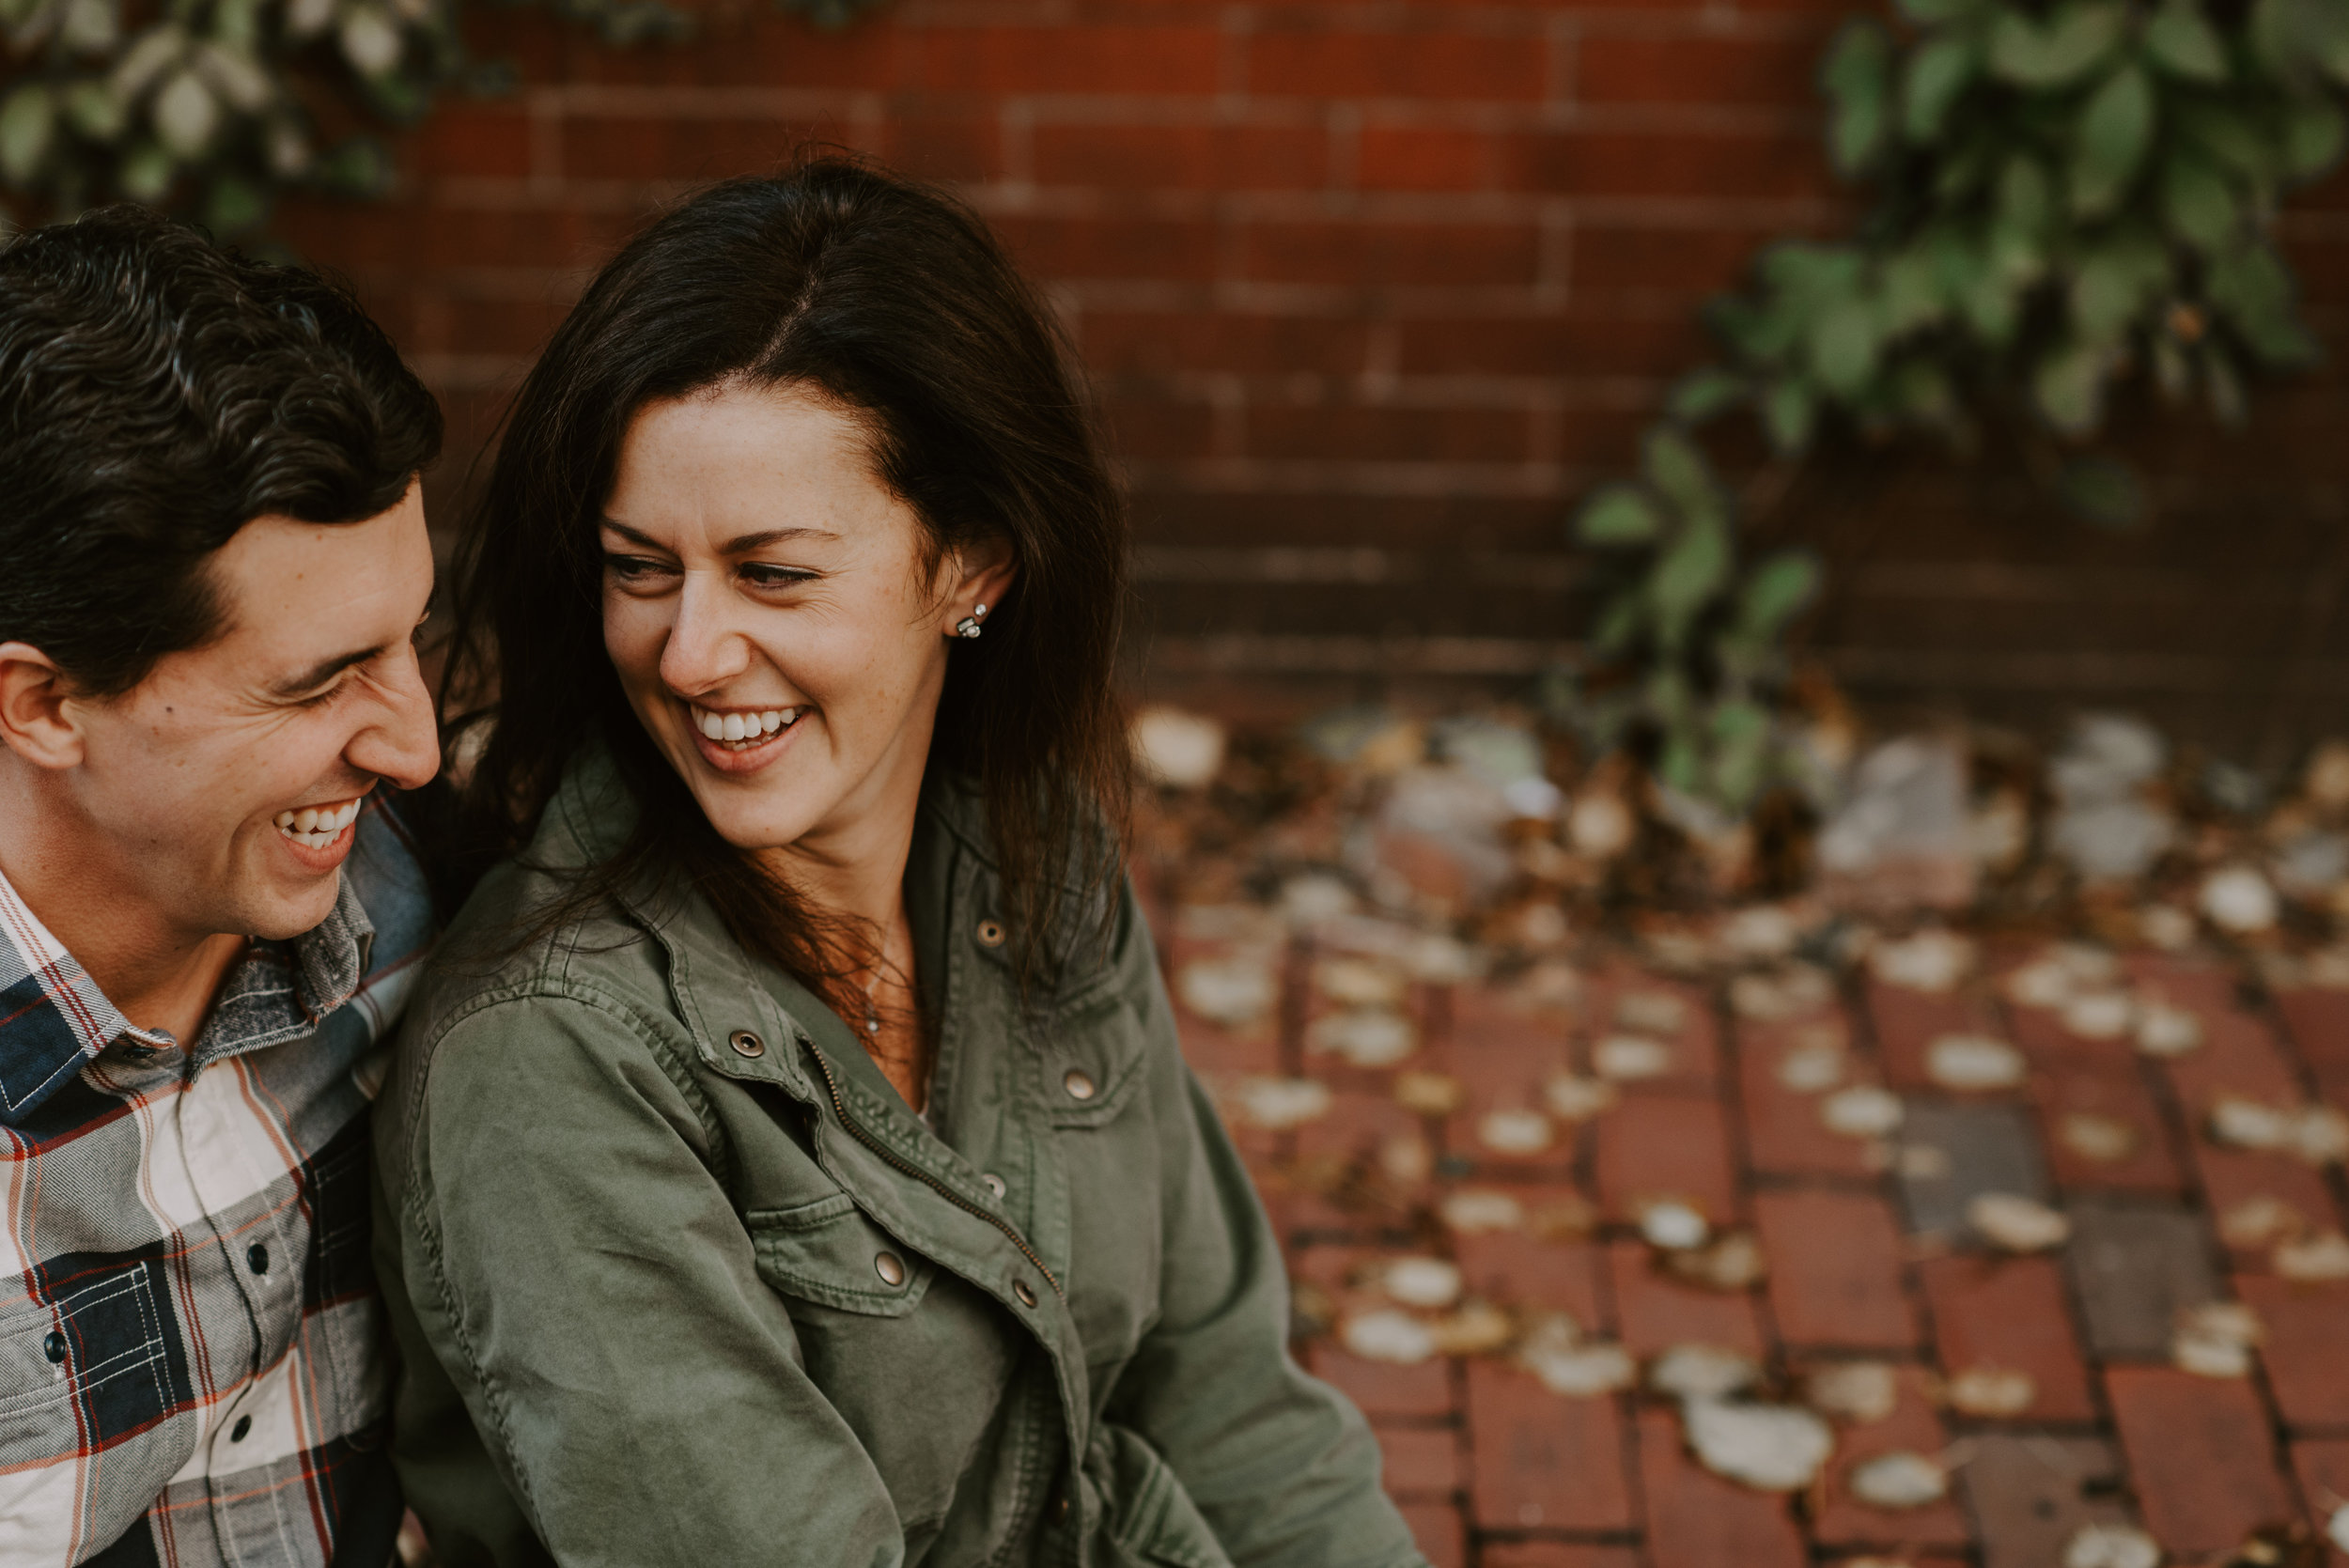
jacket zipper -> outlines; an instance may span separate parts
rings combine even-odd
[[[889,1165],[923,1183],[957,1206],[1000,1230],[1042,1275],[1057,1296],[1066,1300],[1066,1292],[1060,1281],[1014,1226],[961,1196],[939,1179],[894,1153],[848,1115],[839,1085],[822,1053],[811,1045],[809,1050],[822,1074],[838,1121],[852,1136]]]

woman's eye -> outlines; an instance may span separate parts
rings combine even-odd
[[[639,581],[661,573],[665,569],[661,563],[644,557],[607,553],[605,557],[606,569],[613,575],[626,581]]]
[[[806,570],[753,563],[739,568],[743,579],[755,588],[792,586],[813,581],[817,574]]]

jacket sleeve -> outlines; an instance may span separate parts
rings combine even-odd
[[[1425,1563],[1397,1510],[1380,1489],[1380,1453],[1364,1419],[1341,1393],[1303,1372],[1288,1352],[1289,1296],[1278,1242],[1244,1167],[1206,1093],[1182,1062],[1171,1006],[1153,957],[1137,984],[1161,1105],[1164,1256],[1159,1319],[1113,1389],[1107,1417],[1135,1432],[1166,1461],[1235,1563],[1243,1568],[1376,1568]],[[1142,917],[1129,893],[1126,918],[1139,928]]]
[[[403,1374],[399,1462],[409,1497],[448,1568],[532,1563],[642,1568],[749,1560],[817,1568],[898,1568],[903,1536],[884,1483],[848,1425],[805,1374],[789,1314],[756,1274],[751,1241],[705,1157],[711,1144],[677,1047],[622,1008],[571,996],[500,1001],[456,1023],[421,1067],[395,1080],[411,1101],[383,1126],[405,1141],[384,1154],[394,1278],[384,1280],[412,1364]],[[470,1423],[448,1407],[452,1384]]]

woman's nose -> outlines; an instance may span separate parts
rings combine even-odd
[[[660,663],[661,677],[671,690],[685,696],[704,692],[743,672],[749,664],[748,641],[732,620],[736,600],[720,583],[700,573],[689,573],[678,596],[677,618],[670,628]]]

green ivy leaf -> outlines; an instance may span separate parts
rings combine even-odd
[[[2104,62],[2123,36],[2125,9],[2106,0],[2075,0],[2056,10],[2045,25],[2035,23],[2021,8],[2004,8],[1990,32],[1990,62],[1993,73],[2014,85],[2036,89],[2058,88],[2080,80]]]
[[[152,141],[141,140],[126,148],[117,171],[122,194],[133,200],[149,204],[160,201],[170,189],[177,171],[177,164],[168,152]]]
[[[2032,377],[2032,396],[2041,413],[2057,431],[2077,438],[2092,433],[2101,419],[2108,354],[2095,345],[2080,343],[2056,349],[2042,359]]]
[[[2002,228],[2035,237],[2046,233],[2054,214],[2053,183],[2040,159],[2029,152],[2018,152],[2007,161],[1998,179],[1997,224]]]
[[[1732,700],[1717,704],[1711,716],[1712,762],[1711,774],[1712,792],[1717,801],[1742,813],[1761,788],[1768,761],[1771,722],[1767,710],[1752,701]]]
[[[1831,105],[1828,145],[1836,167],[1847,176],[1859,174],[1872,164],[1886,138],[1891,43],[1881,24],[1862,18],[1845,24],[1824,62],[1821,80]]]
[[[1604,487],[1593,495],[1577,513],[1573,529],[1580,543],[1596,548],[1609,548],[1650,542],[1661,534],[1664,520],[1648,494],[1639,486],[1619,483]]]
[[[264,189],[236,175],[225,175],[214,181],[205,203],[205,223],[215,234],[225,238],[241,235],[257,227],[267,216],[271,206]]]
[[[66,119],[82,134],[95,141],[112,142],[121,134],[127,124],[127,113],[124,105],[104,81],[85,80],[72,84],[66,91],[63,107]]]
[[[1703,451],[1681,430],[1666,424],[1650,430],[1643,446],[1643,469],[1651,484],[1675,510],[1688,528],[1725,520],[1726,509],[1719,486]]]
[[[1944,36],[1927,39],[1909,56],[1902,87],[1903,131],[1908,140],[1921,145],[1937,139],[1952,107],[1977,75],[1982,65],[1978,45],[1970,37]]]
[[[1982,0],[1898,0],[1898,8],[1902,15],[1912,23],[1921,26],[1932,26],[1967,20],[1978,13],[1982,6]]]
[[[25,185],[37,176],[53,142],[56,106],[49,88],[39,83],[26,83],[14,89],[0,107],[0,169],[13,184]]]
[[[1882,333],[1889,341],[1939,319],[1945,312],[1945,294],[1941,284],[1939,261],[1932,250],[1921,244],[1912,244],[1894,255],[1884,266],[1878,289]]]
[[[2129,530],[2141,526],[2151,515],[2150,503],[2143,485],[2135,470],[2125,463],[2107,457],[2084,456],[2066,462],[2059,477],[2057,490],[2068,507],[2090,523],[2111,530]]]
[[[1762,401],[1763,424],[1775,450],[1783,457],[1797,455],[1808,447],[1815,427],[1817,403],[1809,387],[1797,379],[1786,378],[1773,383]]]
[[[2248,399],[2241,380],[2226,350],[2213,344],[2200,357],[2206,395],[2214,416],[2221,423],[2232,427],[2240,427],[2248,421]]]
[[[1633,593],[1622,596],[1608,606],[1592,633],[1592,645],[1596,652],[1608,655],[1620,654],[1628,648],[1640,629],[1644,604],[1640,595]]]
[[[2163,209],[2171,233],[2207,253],[2224,246],[2234,233],[2238,219],[2238,205],[2222,174],[2205,160],[2187,154],[2171,157],[2164,172]]]
[[[1861,392],[1876,367],[1878,349],[1877,318],[1873,303],[1866,295],[1851,294],[1829,303],[1814,321],[1810,337],[1810,360],[1822,383],[1838,397],[1848,400]]]
[[[1813,600],[1822,580],[1820,566],[1811,554],[1782,551],[1762,561],[1748,577],[1737,597],[1736,631],[1749,637],[1774,638],[1791,619]]]
[[[2303,365],[2316,356],[2315,344],[2298,318],[2291,275],[2271,245],[2256,242],[2240,245],[2213,259],[2205,285],[2210,302],[2220,309],[2252,349],[2270,365]]]
[[[1672,417],[1692,425],[1709,420],[1743,398],[1750,389],[1747,378],[1718,366],[1707,366],[1684,377],[1668,396],[1667,410]]]
[[[2091,250],[2079,264],[2072,279],[2070,297],[2075,329],[2082,341],[2108,347],[2115,345],[2170,281],[2170,265],[2163,247],[2140,232],[2124,234]]]
[[[2155,383],[2165,402],[2174,406],[2184,403],[2191,391],[2192,366],[2186,351],[2170,333],[2163,332],[2153,337],[2152,357]]]
[[[2344,116],[2340,106],[2320,98],[2293,103],[2287,111],[2283,141],[2285,173],[2290,179],[2311,179],[2328,170],[2341,154],[2344,141]]]
[[[2132,62],[2113,73],[2090,98],[2077,124],[2070,177],[2071,210],[2082,217],[2098,217],[2111,211],[2139,170],[2154,136],[2155,106],[2153,85],[2142,69]]]
[[[2142,36],[2148,57],[2166,73],[2189,82],[2217,83],[2226,79],[2227,66],[2224,49],[2217,31],[2207,22],[2197,0],[2166,0],[2147,23]]]
[[[1895,411],[1909,422],[1937,428],[1954,437],[1962,433],[1963,414],[1955,388],[1947,372],[1933,359],[1919,356],[1901,365],[1890,379],[1888,389]]]
[[[1727,578],[1731,563],[1730,540],[1725,520],[1717,515],[1692,516],[1668,548],[1659,556],[1645,586],[1660,643],[1669,649],[1682,646],[1693,619],[1719,591]]]
[[[2174,119],[2186,141],[2213,163],[2261,187],[2271,183],[2280,172],[2272,142],[2246,109],[2196,94],[2176,105]]]

